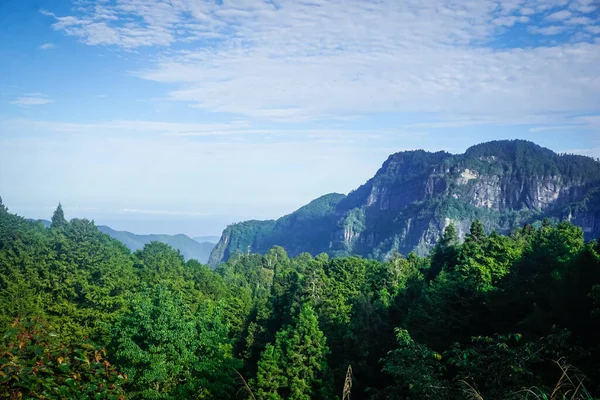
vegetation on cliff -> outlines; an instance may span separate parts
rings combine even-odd
[[[397,251],[406,254],[413,251],[421,255],[427,255],[450,221],[456,225],[459,236],[463,239],[474,219],[480,219],[488,233],[494,231],[506,234],[526,223],[539,226],[546,217],[558,222],[566,218],[583,227],[587,240],[600,236],[600,217],[597,194],[600,189],[600,162],[588,157],[565,154],[560,155],[525,140],[488,142],[471,147],[464,154],[454,155],[444,152],[431,153],[422,150],[402,152],[390,155],[373,178],[346,196],[332,194],[320,198],[291,214],[274,221],[251,221],[228,226],[209,260],[209,264],[216,265],[236,253],[245,253],[249,247],[254,252],[263,253],[275,245],[283,246],[292,256],[305,252],[315,255],[324,252],[332,256],[358,255],[382,260]],[[308,208],[318,208],[320,212],[312,214],[306,223],[294,223]]]

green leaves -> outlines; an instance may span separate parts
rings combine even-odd
[[[1,346],[4,350],[0,353],[0,397],[13,399],[28,398],[51,399],[125,399],[122,386],[126,379],[125,375],[121,374],[107,361],[104,349],[99,350],[89,343],[83,343],[79,345],[69,345],[60,341],[59,337],[51,334],[51,329],[41,318],[27,321],[15,321],[14,326],[4,334]]]
[[[146,288],[133,299],[131,309],[114,327],[111,348],[115,361],[131,379],[126,388],[131,395],[146,399],[161,398],[167,399],[190,398],[198,393],[213,394],[231,390],[233,383],[233,371],[239,365],[231,355],[231,346],[228,340],[228,327],[223,321],[222,312],[218,307],[210,303],[204,303],[193,315],[178,296],[160,285],[152,289]]]
[[[327,368],[326,357],[329,351],[327,347],[325,337],[319,328],[316,314],[310,305],[304,305],[301,310],[299,315],[293,324],[288,326],[277,334],[275,346],[268,344],[258,364],[257,378],[251,383],[256,387],[259,398],[263,398],[275,400],[282,399],[298,400],[323,398],[322,387],[323,380],[327,375]]]

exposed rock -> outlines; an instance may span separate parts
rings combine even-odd
[[[213,265],[226,259],[235,252],[243,251],[251,244],[253,251],[264,253],[273,245],[282,245],[292,256],[305,251],[315,254],[324,252],[334,255],[354,254],[383,259],[395,251],[426,254],[438,239],[446,226],[453,222],[460,238],[464,238],[473,220],[479,218],[488,231],[495,230],[505,233],[526,223],[538,223],[546,217],[556,220],[569,219],[583,228],[587,240],[600,235],[600,163],[588,157],[569,155],[560,155],[529,142],[521,141],[499,141],[474,146],[461,155],[452,155],[446,152],[430,153],[421,150],[397,153],[390,156],[373,178],[346,196],[335,194],[324,196],[295,212],[276,221],[249,221],[228,227],[214,250],[210,260]],[[319,209],[306,216],[308,209]]]

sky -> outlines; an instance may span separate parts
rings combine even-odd
[[[552,150],[600,157],[600,2],[593,0],[387,0],[367,1],[345,0],[0,0],[0,196],[11,211],[27,217],[49,219],[58,202],[62,202],[67,217],[86,217],[111,227],[141,233],[219,234],[228,223],[249,219],[277,218],[328,192],[346,193],[368,180],[392,152],[415,149],[461,153],[471,145],[490,140],[519,138],[533,141]]]

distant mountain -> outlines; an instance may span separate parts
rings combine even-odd
[[[211,236],[198,237],[193,239],[188,236],[183,234],[173,235],[153,234],[149,235],[140,235],[125,231],[117,231],[107,226],[102,225],[97,228],[102,232],[121,242],[132,251],[143,249],[144,245],[154,241],[165,243],[174,248],[179,250],[186,260],[191,259],[195,259],[204,264],[208,262],[209,256],[219,237]],[[47,228],[51,226],[51,221],[40,219],[38,220],[32,219],[27,220],[40,222]]]
[[[27,218],[25,219],[29,221],[40,222],[44,227],[49,228],[51,225],[51,221],[42,219],[37,219]]]
[[[206,264],[210,254],[215,244],[210,242],[199,242],[184,234],[170,235],[156,234],[144,235],[140,235],[125,231],[117,231],[107,226],[102,225],[97,228],[102,232],[120,241],[132,251],[135,251],[143,248],[145,244],[155,241],[167,244],[174,248],[179,250],[186,260],[191,259],[195,259],[202,263]]]
[[[235,253],[249,251],[263,253],[276,244],[282,246],[293,256],[305,251],[314,255],[323,252],[336,256],[354,254],[373,258],[384,259],[393,252],[426,254],[435,243],[446,226],[453,223],[463,238],[473,219],[480,219],[487,230],[505,233],[526,223],[537,224],[547,217],[554,221],[567,219],[582,227],[587,240],[600,236],[600,162],[588,157],[573,155],[560,155],[530,142],[516,140],[488,142],[471,147],[463,154],[455,155],[445,152],[407,151],[391,155],[372,179],[346,196],[338,194],[325,195],[294,212],[277,220],[240,222],[226,227],[208,262],[213,266],[226,260]]]
[[[195,236],[197,237],[192,237],[192,239],[200,243],[202,243],[207,242],[216,244],[219,241],[220,237],[221,236]]]

